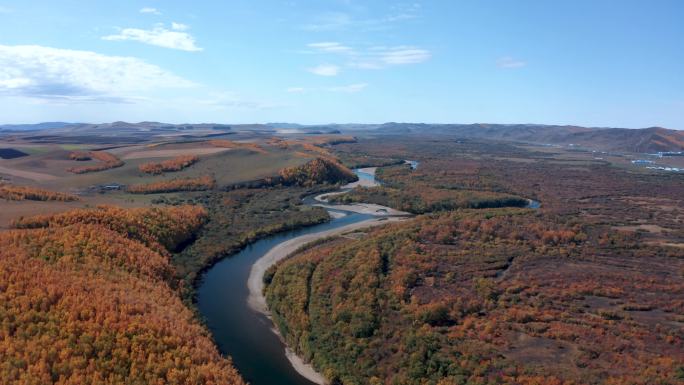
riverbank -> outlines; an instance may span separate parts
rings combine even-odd
[[[377,204],[367,203],[343,204],[330,204],[328,198],[346,193],[358,186],[369,187],[379,186],[380,185],[375,178],[377,167],[361,168],[353,171],[359,176],[359,181],[342,186],[340,191],[326,193],[315,196],[314,199],[317,203],[312,204],[312,206],[324,208],[330,210],[338,210],[378,216],[412,216],[413,214]]]
[[[248,303],[251,308],[269,317],[270,313],[263,292],[264,286],[263,277],[267,269],[281,260],[289,256],[305,245],[319,239],[340,235],[345,233],[381,225],[407,219],[400,217],[392,217],[388,218],[373,218],[334,229],[300,236],[278,244],[255,262],[250,271],[247,284],[249,292]],[[321,385],[327,384],[325,378],[309,364],[304,362],[294,351],[288,347],[286,353],[288,359],[296,371],[308,380]],[[273,331],[280,336],[278,331],[274,326]]]
[[[274,234],[251,243],[230,258],[224,258],[205,273],[197,290],[197,304],[222,353],[231,357],[235,365],[247,381],[256,384],[305,385],[325,384],[325,378],[309,365],[286,344],[273,323],[263,293],[263,275],[269,267],[292,254],[303,245],[317,240],[395,221],[405,219],[410,215],[383,206],[359,204],[337,205],[325,201],[330,193],[305,197],[301,202],[306,206],[319,206],[327,210],[331,220],[311,227],[304,227],[287,232]],[[374,185],[376,167],[355,171],[367,186]],[[350,192],[349,184],[331,194]],[[389,218],[393,215],[402,216]]]
[[[379,205],[370,204],[331,205],[328,201],[328,197],[345,193],[358,186],[371,187],[381,185],[375,180],[376,166],[354,170],[359,177],[358,181],[342,186],[340,191],[322,194],[315,196],[313,201],[318,202],[310,205],[327,209],[332,218],[337,218],[344,215],[340,211],[371,215],[384,218],[376,218],[354,223],[335,229],[300,236],[278,244],[253,264],[247,283],[249,292],[248,303],[251,308],[271,318],[267,303],[263,294],[264,286],[263,277],[267,269],[281,260],[291,255],[303,246],[317,240],[401,220],[407,219],[412,214]],[[327,383],[326,379],[311,365],[307,363],[286,344],[286,356],[294,369],[305,378],[317,384],[322,385]],[[275,325],[272,330],[285,342]]]
[[[358,176],[359,180],[355,182],[349,183],[340,187],[343,189],[350,189],[354,188],[358,186],[367,187],[372,187],[380,185],[375,179],[375,174],[377,170],[377,167],[367,167],[367,168],[354,169],[355,174]]]
[[[329,197],[343,194],[349,191],[339,191],[329,193],[321,194],[313,198],[317,203],[311,204],[311,206],[324,208],[328,210],[338,210],[370,215],[377,216],[412,216],[413,214],[377,204],[365,203],[343,204],[330,204],[328,198]],[[330,215],[334,217],[334,213]]]
[[[330,209],[346,211],[362,214],[364,214],[382,217],[408,216],[412,216],[413,214],[377,204],[368,203],[348,204],[339,204],[331,205],[323,203],[313,204],[314,207],[321,207],[326,209]]]

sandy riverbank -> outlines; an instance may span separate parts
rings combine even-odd
[[[349,189],[354,188],[358,186],[368,187],[379,186],[379,184],[374,178],[372,179],[359,178],[359,180],[345,185],[340,188],[345,189]],[[359,172],[371,175],[374,177],[378,167],[369,167],[367,168],[362,168],[358,169]]]
[[[349,232],[406,219],[402,218],[393,217],[378,219],[375,218],[351,224],[338,228],[300,236],[281,243],[274,247],[254,263],[251,269],[247,284],[249,291],[248,303],[253,309],[262,313],[270,317],[270,313],[263,292],[264,287],[263,276],[267,269],[279,261],[287,257],[303,246],[309,243],[322,238],[334,236]],[[286,350],[286,356],[296,371],[309,380],[315,383],[323,385],[326,384],[325,378],[314,369],[310,364],[306,363],[288,347]]]
[[[330,205],[328,199],[329,197],[347,193],[351,189],[358,186],[369,187],[380,186],[375,180],[363,179],[359,179],[359,181],[348,184],[341,187],[343,191],[337,191],[318,195],[314,198],[318,203],[312,205],[329,209],[334,209],[376,216],[411,216],[412,214],[381,205],[366,203],[347,204],[349,205],[340,204]],[[358,171],[375,176],[377,167],[361,168]]]
[[[351,204],[347,205],[341,204],[329,205],[324,203],[311,205],[328,209],[334,209],[376,216],[382,217],[395,216],[412,216],[412,214],[398,210],[385,206],[375,204],[365,203]]]
[[[292,254],[301,247],[316,240],[339,235],[371,227],[407,219],[411,214],[380,205],[368,204],[330,205],[327,198],[334,195],[342,194],[358,186],[370,187],[380,185],[373,179],[360,178],[359,181],[342,186],[343,191],[338,191],[319,195],[314,198],[319,203],[312,205],[339,211],[328,211],[332,217],[345,216],[341,211],[369,214],[380,218],[374,218],[333,229],[316,233],[306,234],[281,243],[275,246],[253,264],[250,273],[247,284],[249,292],[248,303],[253,309],[270,317],[270,313],[263,292],[264,286],[263,277],[267,269],[276,263]],[[304,377],[313,382],[322,385],[327,383],[326,379],[311,365],[307,363],[293,351],[290,347],[286,346],[286,356],[295,370]],[[363,173],[375,175],[377,167],[358,169]],[[280,336],[279,332],[274,326],[273,331]]]
[[[346,193],[348,191],[338,191],[329,193],[321,194],[315,197],[314,200],[321,203],[311,205],[328,209],[333,209],[377,216],[411,216],[412,214],[385,206],[375,204],[367,203],[341,204],[330,205],[329,202],[328,197]]]

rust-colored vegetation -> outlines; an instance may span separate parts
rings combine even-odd
[[[424,214],[411,221],[373,230],[358,240],[340,238],[300,253],[266,273],[266,293],[276,324],[289,344],[331,380],[341,384],[622,384],[675,384],[684,381],[684,274],[684,205],[684,180],[668,174],[634,173],[594,159],[592,154],[537,151],[506,143],[466,141],[440,137],[389,139],[385,138],[335,146],[338,157],[355,162],[413,159],[421,161],[417,171],[402,165],[379,170],[378,175],[384,186],[371,195],[399,205],[405,197],[394,198],[394,194],[412,194],[422,205],[431,198],[471,192],[529,197],[542,202],[539,210],[517,208],[444,211]]]
[[[99,162],[99,164],[88,166],[82,166],[69,168],[67,171],[77,174],[82,174],[86,173],[102,171],[123,166],[124,162],[114,155],[104,151],[89,151],[87,156],[80,152],[73,152],[69,155],[71,159],[80,161],[87,160],[88,157]]]
[[[364,383],[484,383],[496,377],[503,383],[575,384],[594,383],[638,384],[675,383],[682,370],[684,342],[681,332],[684,310],[682,276],[669,270],[683,270],[682,260],[669,260],[669,265],[645,270],[631,254],[651,254],[650,249],[632,251],[633,245],[626,239],[607,248],[598,246],[579,225],[540,218],[525,209],[499,209],[480,212],[465,211],[418,217],[414,221],[374,230],[365,238],[356,242],[345,238],[309,250],[268,271],[266,294],[276,322],[289,344],[332,380],[343,384]],[[625,270],[601,265],[596,256],[606,253],[624,256],[624,263],[642,268]],[[650,316],[651,308],[669,312],[659,322]],[[656,272],[661,277],[656,282],[650,278]],[[659,264],[669,259],[657,258]]]
[[[18,219],[12,223],[14,228],[21,229],[29,229],[63,227],[79,224],[95,224],[105,227],[134,239],[153,249],[175,249],[177,245],[189,238],[193,230],[201,226],[207,214],[202,207],[186,205],[163,208],[147,208],[125,209],[114,206],[101,206],[95,209],[80,209],[52,215],[41,215]]]
[[[162,181],[145,184],[133,185],[127,187],[127,192],[135,194],[147,194],[164,193],[186,191],[201,191],[210,190],[214,188],[216,184],[215,179],[210,176],[202,176],[195,178],[181,178]]]
[[[513,194],[487,189],[464,186],[454,186],[449,183],[452,178],[445,178],[445,171],[438,172],[429,165],[432,161],[417,170],[412,170],[408,164],[401,163],[381,168],[377,170],[377,178],[383,182],[382,186],[364,188],[360,187],[348,193],[331,197],[331,201],[340,203],[365,202],[378,204],[417,214],[429,212],[468,208],[524,207],[528,204],[528,200]],[[442,167],[452,168],[441,163]]]
[[[23,228],[0,233],[0,308],[3,314],[0,329],[0,383],[17,384],[143,383],[148,384],[240,384],[244,383],[229,361],[221,357],[204,328],[195,320],[192,312],[184,306],[173,286],[169,248],[183,242],[193,234],[204,221],[206,214],[201,208],[185,206],[166,209],[147,209],[125,210],[111,207],[76,211],[48,217],[26,219],[16,225]]]
[[[341,203],[364,202],[378,204],[417,214],[436,211],[451,210],[459,208],[485,208],[508,207],[523,207],[528,204],[528,200],[509,194],[472,190],[452,190],[438,189],[426,186],[417,185],[409,188],[399,189],[381,186],[375,187],[359,187],[349,193],[330,197],[330,201]]]
[[[184,155],[178,157],[160,162],[150,162],[139,165],[139,170],[142,172],[155,175],[161,174],[167,172],[174,172],[179,171],[192,165],[199,161],[199,157],[195,155]]]
[[[311,186],[315,184],[327,183],[331,184],[351,182],[357,180],[357,177],[351,170],[335,161],[328,158],[316,158],[302,165],[283,169],[279,172],[280,181],[285,185]]]
[[[75,195],[26,186],[19,186],[7,184],[0,181],[0,199],[16,201],[22,201],[26,200],[35,201],[53,201],[70,202],[79,200],[79,197]]]

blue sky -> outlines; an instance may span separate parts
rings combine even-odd
[[[684,130],[684,1],[589,0],[558,1],[526,0],[361,1],[357,0],[187,1],[153,0],[144,1],[0,0],[0,119],[4,124],[57,120],[99,122],[119,120],[138,121],[247,123],[281,121],[305,123],[410,121],[418,122],[579,124],[593,126],[647,127],[657,125]]]

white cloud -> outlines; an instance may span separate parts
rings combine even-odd
[[[431,54],[428,50],[407,46],[399,46],[401,47],[387,48],[381,48],[377,49],[377,55],[380,61],[387,65],[417,64],[428,60],[431,58]]]
[[[202,48],[196,46],[194,38],[189,34],[185,32],[169,30],[159,25],[151,30],[147,30],[132,28],[128,28],[121,30],[119,34],[106,36],[101,39],[112,41],[136,41],[151,45],[167,48],[188,51],[202,51]],[[183,25],[183,27],[188,27]]]
[[[352,18],[348,14],[344,13],[336,12],[330,12],[319,15],[315,18],[314,22],[306,25],[302,26],[302,29],[310,31],[328,31],[342,29],[352,24],[353,22]]]
[[[356,93],[364,90],[369,85],[366,83],[359,83],[355,84],[352,84],[344,86],[340,86],[328,88],[329,91],[335,92],[352,93]]]
[[[334,76],[338,75],[341,70],[339,66],[328,64],[322,64],[315,67],[309,68],[306,70],[316,75],[323,76]]]
[[[251,100],[232,92],[219,92],[208,95],[210,98],[190,101],[187,103],[190,104],[194,103],[212,108],[218,110],[264,110],[285,107],[287,105],[267,101]]]
[[[352,29],[370,31],[385,30],[390,28],[399,23],[421,18],[422,8],[419,3],[405,3],[391,6],[385,15],[377,18],[359,18],[344,12],[328,12],[319,14],[313,17],[313,21],[302,26],[301,29],[314,32],[325,31],[335,31]]]
[[[189,29],[189,26],[185,24],[173,22],[171,24],[172,29],[178,31],[185,31]]]
[[[103,55],[94,52],[63,49],[32,45],[16,46],[0,45],[0,94],[41,99],[56,99],[69,101],[114,102],[128,102],[139,98],[139,93],[161,88],[178,88],[191,87],[195,84],[160,68],[136,58]]]
[[[353,93],[362,91],[369,86],[367,83],[356,83],[342,86],[326,87],[315,87],[311,88],[299,87],[292,87],[285,89],[289,93],[300,93],[323,92]]]
[[[379,69],[391,66],[422,63],[430,59],[432,55],[430,51],[422,48],[411,46],[401,46],[391,47],[377,46],[364,49],[355,49],[337,42],[322,42],[320,43],[311,43],[306,46],[314,49],[319,53],[328,53],[344,55],[350,60],[349,65],[356,68],[365,69]]]
[[[334,53],[352,53],[353,51],[351,47],[345,46],[337,42],[320,42],[318,43],[311,43],[307,45],[309,47],[321,52]]]
[[[161,15],[161,13],[158,9],[150,7],[144,7],[139,10],[140,13],[147,14]]]
[[[502,57],[497,60],[497,66],[500,68],[504,68],[508,69],[525,67],[528,64],[524,61],[518,60],[511,57],[505,56],[507,57]]]

